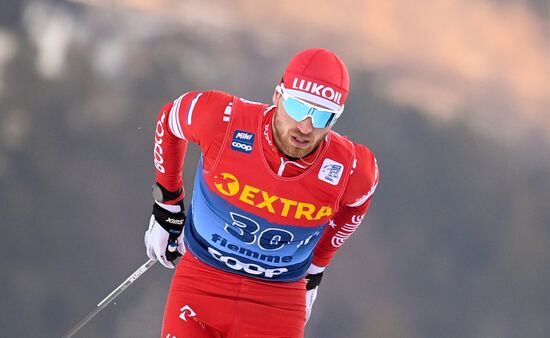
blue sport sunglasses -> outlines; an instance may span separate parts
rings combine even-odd
[[[334,125],[336,121],[343,111],[343,107],[338,111],[333,111],[319,108],[309,103],[297,98],[291,96],[285,91],[282,83],[277,87],[277,91],[282,95],[283,101],[283,106],[288,115],[298,122],[304,121],[307,117],[311,117],[313,128],[325,128]]]

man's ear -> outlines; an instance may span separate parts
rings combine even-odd
[[[273,99],[273,104],[276,105],[278,104],[279,99],[281,95],[278,91],[275,90],[273,96],[272,101]]]

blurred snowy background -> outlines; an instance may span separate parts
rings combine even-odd
[[[2,268],[0,274],[0,331],[3,337],[60,337],[145,260],[143,233],[149,220],[151,204],[153,124],[160,106],[189,90],[214,88],[253,100],[268,102],[289,58],[302,48],[330,47],[346,61],[351,73],[351,89],[345,113],[335,130],[369,146],[377,154],[382,180],[363,225],[341,250],[327,272],[312,317],[306,329],[306,338],[328,337],[349,338],[545,338],[550,336],[550,71],[550,4],[543,0],[323,1],[120,0],[30,1],[0,0],[0,203]],[[156,265],[82,330],[77,337],[158,337],[171,272]],[[190,193],[198,151],[192,146],[183,178]]]

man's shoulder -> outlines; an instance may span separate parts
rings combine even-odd
[[[206,123],[210,120],[219,118],[230,106],[235,97],[230,94],[222,91],[213,90],[198,91],[189,91],[184,93],[174,100],[171,107],[171,119],[178,120],[187,125],[201,123],[201,121]]]
[[[347,203],[351,202],[350,206],[359,206],[366,202],[372,195],[377,188],[380,176],[378,164],[375,155],[367,146],[358,143],[354,143],[355,153],[355,159],[350,177],[349,186],[351,187],[349,197],[354,196],[354,199]]]
[[[182,108],[190,108],[192,105],[194,109],[198,109],[219,110],[217,109],[225,110],[228,106],[232,106],[234,101],[236,101],[245,106],[255,106],[259,105],[266,106],[266,104],[250,100],[246,98],[242,98],[220,90],[210,89],[211,90],[197,91],[190,91],[181,95],[175,102],[179,100],[182,101]]]
[[[194,100],[196,105],[203,106],[211,108],[217,106],[221,106],[225,107],[229,102],[233,101],[234,96],[226,92],[221,91],[212,89],[211,90],[199,91],[191,91],[184,94],[182,96],[187,102],[192,104]]]
[[[331,131],[331,143],[340,145],[340,152],[344,149],[350,153],[353,160],[351,164],[350,173],[350,178],[348,182],[346,195],[347,200],[343,202],[351,204],[351,206],[357,206],[364,203],[374,192],[378,184],[379,178],[379,171],[377,161],[375,155],[366,145],[355,142],[335,132]]]
[[[342,135],[332,130],[330,132],[331,142],[350,150],[349,151],[356,157],[363,159],[370,159],[374,160],[374,154],[366,145],[359,143],[355,142],[344,135]]]

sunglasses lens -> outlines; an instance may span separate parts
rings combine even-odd
[[[302,121],[307,116],[309,111],[310,111],[310,108],[298,101],[293,99],[294,98],[289,97],[289,98],[283,100],[283,105],[286,111],[291,117],[297,121]]]
[[[318,111],[318,110],[313,113],[313,127],[318,128],[323,128],[327,127],[332,119],[332,116],[335,114],[324,111]]]
[[[312,124],[314,128],[324,128],[330,125],[336,121],[335,113],[323,110],[313,108],[291,97],[286,97],[288,98],[283,99],[283,106],[289,116],[290,116],[295,120],[299,122],[305,119],[308,115],[312,115]]]

